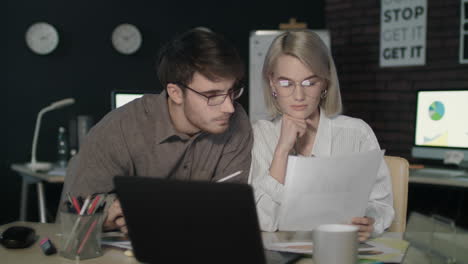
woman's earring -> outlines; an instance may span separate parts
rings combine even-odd
[[[320,97],[322,99],[324,99],[327,95],[328,90],[326,89],[324,89],[321,94]]]
[[[274,91],[273,90],[272,95],[273,97],[277,97],[277,93]]]

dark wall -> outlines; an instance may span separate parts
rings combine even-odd
[[[426,66],[379,68],[380,21],[380,1],[370,0],[326,0],[326,24],[331,33],[333,53],[337,66],[346,114],[362,118],[370,124],[376,134],[382,148],[387,150],[386,154],[402,156],[412,161],[410,152],[413,142],[416,94],[417,89],[468,89],[468,64],[458,64],[459,42],[460,0],[439,1],[435,0],[427,0],[427,19]]]
[[[345,114],[363,119],[372,127],[382,148],[386,150],[387,155],[403,156],[413,162],[421,162],[411,157],[411,148],[413,143],[416,94],[417,89],[468,89],[468,64],[458,64],[459,42],[460,0],[449,0],[445,1],[427,0],[428,13],[427,18],[426,66],[379,68],[380,17],[380,1],[372,0],[326,0],[326,24],[331,33],[333,54],[337,65],[343,99]],[[416,211],[426,214],[438,214],[451,218],[460,226],[468,228],[468,216],[467,205],[468,189],[462,188],[416,184],[409,184],[408,212]]]
[[[268,8],[255,1],[115,1],[108,0],[94,1],[66,1],[52,0],[44,1],[8,0],[6,7],[7,26],[3,32],[6,43],[2,58],[6,58],[6,84],[1,88],[7,91],[4,102],[7,114],[4,121],[6,132],[2,137],[5,143],[2,152],[3,160],[0,177],[0,224],[16,220],[19,214],[20,178],[8,168],[11,163],[29,161],[34,125],[38,111],[52,102],[68,97],[76,98],[76,102],[73,106],[45,114],[40,132],[37,155],[38,159],[44,161],[56,160],[56,138],[59,125],[67,126],[68,120],[79,114],[92,115],[96,121],[100,119],[110,110],[110,91],[116,89],[140,89],[147,90],[160,89],[154,69],[154,61],[157,51],[161,44],[177,33],[198,26],[205,26],[223,34],[237,45],[247,64],[248,59],[248,41],[250,31],[258,29],[277,29],[279,24],[288,21],[290,17],[295,17],[302,22],[307,22],[310,28],[324,28],[324,1],[297,1],[293,4],[286,4],[282,1],[269,1]],[[55,26],[61,35],[58,49],[48,56],[40,56],[32,53],[25,44],[24,35],[29,25],[39,21],[45,21]],[[121,23],[130,23],[139,27],[143,36],[143,45],[135,55],[125,56],[116,52],[111,45],[110,36],[114,27]],[[53,208],[57,201],[61,185],[47,184],[48,205]],[[30,188],[30,220],[37,220],[35,189]],[[244,94],[241,103],[247,108],[248,96]]]

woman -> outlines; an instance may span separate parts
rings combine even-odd
[[[267,105],[274,118],[272,121],[260,120],[253,124],[254,136],[254,146],[252,152],[252,164],[249,182],[254,186],[261,229],[267,231],[276,231],[278,227],[278,212],[281,205],[285,179],[288,155],[292,154],[306,156],[335,156],[371,150],[380,149],[378,142],[371,128],[362,120],[341,115],[341,99],[338,80],[334,63],[328,49],[317,34],[307,30],[286,32],[275,38],[266,56],[263,68],[264,92]],[[388,169],[383,161],[370,196],[365,216],[360,216],[350,219],[350,223],[359,226],[359,239],[363,241],[374,235],[380,234],[390,225],[394,215],[391,181]]]

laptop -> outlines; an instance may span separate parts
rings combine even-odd
[[[252,188],[246,184],[177,181],[144,177],[133,177],[123,176],[114,178],[115,188],[125,216],[134,254],[138,261],[148,263],[266,263],[260,232]]]

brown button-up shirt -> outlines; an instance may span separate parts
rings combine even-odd
[[[199,180],[216,181],[238,171],[243,171],[240,175],[229,181],[247,183],[251,160],[251,150],[253,142],[252,130],[249,121],[245,112],[239,104],[235,105],[236,111],[232,116],[228,130],[221,134],[210,134],[202,132],[191,137],[176,131],[172,124],[169,114],[166,93],[164,92],[159,95],[149,94],[109,113],[97,124],[90,131],[80,149],[79,153],[70,161],[64,187],[64,193],[85,196],[90,194],[108,192],[113,190],[113,176],[142,176],[160,178],[170,178],[184,180]]]

